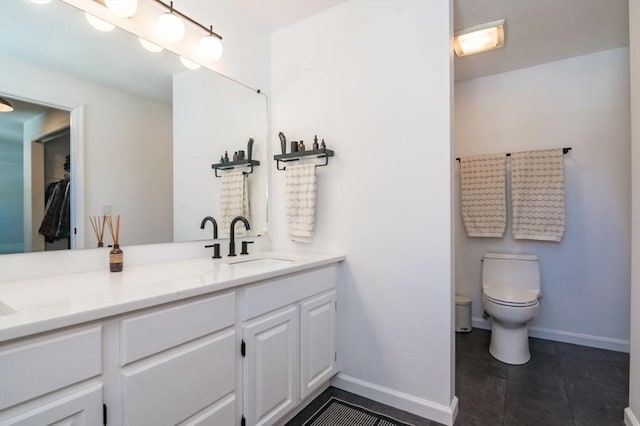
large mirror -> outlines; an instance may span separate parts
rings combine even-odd
[[[96,239],[88,217],[106,214],[121,215],[121,245],[211,239],[212,228],[200,229],[200,222],[206,215],[218,219],[221,237],[229,232],[221,224],[221,204],[229,201],[222,188],[232,175],[242,175],[244,209],[252,228],[248,235],[261,235],[267,231],[267,100],[263,94],[207,69],[192,70],[185,67],[178,56],[166,50],[155,53],[143,49],[137,37],[118,28],[108,32],[97,31],[88,24],[83,12],[59,1],[41,5],[23,0],[4,0],[0,17],[0,61],[1,65],[0,96],[14,105],[14,112],[0,113],[0,230],[0,253],[69,248],[90,248],[96,246]],[[39,232],[51,182],[70,175],[70,240],[50,246],[38,243],[44,236]],[[65,135],[69,153],[68,170],[60,170],[44,180],[38,153],[41,147],[54,152],[55,164],[62,167],[61,154],[49,141]],[[235,151],[247,151],[249,139],[253,139],[252,159],[260,162],[259,166],[216,171],[212,167],[227,152],[231,162]],[[51,123],[55,124],[27,132],[34,121]]]

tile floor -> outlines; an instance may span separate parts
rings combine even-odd
[[[468,334],[456,333],[456,394],[459,399],[459,411],[455,425],[495,425],[516,426],[539,425],[562,426],[592,426],[624,425],[623,412],[628,402],[629,354],[539,339],[530,338],[531,359],[527,364],[519,366],[506,365],[494,359],[488,352],[490,331],[475,329]]]
[[[488,352],[490,331],[475,329],[467,334],[456,333],[456,394],[459,399],[459,410],[455,425],[460,426],[623,426],[623,410],[628,404],[629,355],[623,353],[532,338],[530,339],[531,361],[523,366],[510,366],[495,360]],[[436,423],[336,388],[330,387],[289,422],[286,426],[302,426],[332,395],[416,426],[436,426]]]

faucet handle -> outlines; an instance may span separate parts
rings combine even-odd
[[[203,246],[206,248],[212,248],[214,249],[214,253],[212,257],[212,258],[217,259],[221,258],[220,251],[220,243],[216,243],[212,244]]]
[[[240,254],[243,255],[248,255],[248,244],[251,244],[255,242],[253,241],[242,241],[242,249]]]

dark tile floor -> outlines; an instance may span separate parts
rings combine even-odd
[[[456,394],[459,399],[459,411],[455,426],[471,425],[478,426],[497,425],[514,426],[539,425],[562,426],[591,426],[624,425],[623,412],[628,403],[629,355],[623,353],[539,339],[530,338],[531,359],[527,364],[519,366],[506,365],[494,359],[488,352],[490,331],[475,329],[467,334],[456,333]]]
[[[459,400],[459,409],[455,426],[623,426],[623,412],[628,403],[629,354],[539,339],[530,338],[531,359],[526,365],[512,366],[496,361],[488,352],[490,331],[475,329],[469,333],[456,333],[456,386],[455,393]],[[300,426],[333,396],[417,426],[437,426],[437,423],[336,388],[330,387],[289,422],[286,426]]]

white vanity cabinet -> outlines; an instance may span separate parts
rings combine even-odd
[[[15,342],[0,344],[0,425],[51,425],[88,426],[102,424],[102,327],[97,326],[70,329],[66,331],[47,334],[43,336],[21,339]]]
[[[157,309],[124,318],[119,321],[119,357],[118,392],[120,399],[120,420],[114,423],[125,425],[162,425],[166,424],[213,425],[236,424],[236,381],[238,350],[235,325],[235,292],[224,294]]]
[[[245,289],[242,302],[245,309],[243,316],[243,390],[244,400],[243,413],[247,425],[264,426],[273,424],[298,405],[300,401],[329,380],[336,372],[336,315],[335,268],[330,267],[291,276]]]

